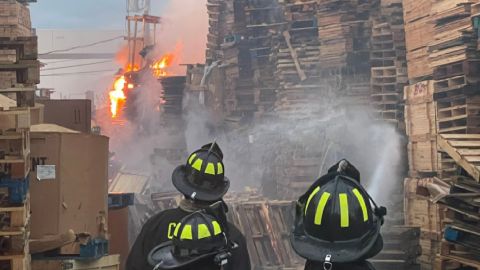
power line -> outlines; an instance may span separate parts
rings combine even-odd
[[[78,72],[60,73],[42,74],[41,75],[42,77],[53,76],[64,76],[71,75],[86,74],[90,74],[104,72],[113,72],[118,70],[110,69],[106,69],[104,70],[86,71],[82,72]]]
[[[39,56],[46,55],[58,52],[63,52],[70,51],[76,49],[84,48],[94,46],[100,44],[106,43],[117,39],[124,38],[124,36],[118,36],[116,37],[104,40],[101,40],[93,43],[82,45],[72,47],[64,49],[56,50],[51,51],[43,53],[40,53]]]
[[[112,60],[106,60],[104,61],[100,61],[89,63],[75,65],[65,66],[50,68],[41,69],[41,71],[54,70],[69,68],[76,67],[86,66],[90,65],[94,65],[104,63],[112,62]]]

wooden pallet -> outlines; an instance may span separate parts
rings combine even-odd
[[[437,144],[435,138],[427,138],[427,139],[415,141],[410,141],[408,144],[408,150],[409,170],[410,172],[430,173],[435,173],[438,169],[438,165]]]
[[[439,241],[441,238],[443,226],[442,228],[444,217],[444,207],[431,201],[430,198],[430,194],[426,186],[429,184],[434,184],[439,185],[437,178],[406,178],[404,182],[404,208],[405,224],[409,226],[416,226],[420,227],[421,233],[420,238]]]
[[[405,105],[405,116],[406,132],[410,139],[410,140],[417,141],[422,139],[426,139],[428,136],[437,134],[437,129],[436,102],[426,102],[424,103],[415,104],[409,105]]]
[[[37,36],[28,36],[26,37],[0,37],[0,50],[13,50],[14,52],[15,60],[12,62],[16,62],[20,60],[36,60],[38,57],[38,45]]]
[[[439,93],[449,91],[451,91],[464,88],[465,87],[470,84],[474,84],[475,82],[476,81],[472,81],[465,75],[461,75],[459,76],[447,78],[440,80],[436,80],[434,83],[435,93]]]
[[[467,251],[462,249],[455,245],[445,241],[441,242],[441,254],[437,257],[436,264],[436,269],[442,270],[457,269],[462,266],[472,267],[474,269],[480,270],[480,257],[477,255],[473,255]]]
[[[40,83],[40,66],[38,60],[19,60],[17,63],[0,65],[0,71],[14,71],[22,75],[17,78],[21,80],[18,83],[33,85]]]
[[[6,206],[0,207],[0,220],[2,221],[0,224],[1,225],[0,230],[0,236],[5,236],[22,235],[26,232],[26,228],[29,222],[30,218],[30,202],[28,197],[24,204],[20,206],[16,206],[8,207]]]
[[[7,130],[11,130],[28,129],[30,126],[30,112],[28,107],[17,107],[17,102],[4,96],[4,95],[0,94],[0,130],[2,134]]]
[[[476,134],[439,134],[437,138],[439,149],[446,152],[449,156],[471,176],[475,181],[480,182],[480,135]]]
[[[283,267],[288,268],[293,268],[299,265],[304,265],[304,260],[297,255],[292,248],[290,242],[291,229],[293,225],[293,217],[292,213],[294,210],[293,203],[290,201],[269,201],[269,218],[271,219],[272,231],[274,232],[275,242],[278,248],[278,255],[282,263]]]
[[[237,224],[239,228],[243,232],[246,237],[250,256],[251,263],[257,267],[272,267],[280,265],[280,259],[274,245],[271,228],[271,223],[269,223],[268,210],[268,206],[263,202],[250,202],[234,206],[234,210],[238,218],[239,225]]]
[[[434,70],[433,75],[435,80],[443,80],[449,78],[456,77],[464,75],[468,78],[477,78],[478,81],[480,69],[480,60],[467,60],[436,67]]]
[[[437,115],[438,129],[439,133],[465,133],[472,134],[480,132],[480,116],[478,116],[480,109],[480,100],[476,97],[461,97],[439,100],[437,102]]]

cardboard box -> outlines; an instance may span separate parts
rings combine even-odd
[[[74,100],[38,100],[38,102],[44,105],[44,119],[45,123],[50,123],[62,126],[67,128],[86,133],[91,133],[91,101],[86,99],[76,99]]]
[[[59,235],[71,229],[76,233],[87,232],[94,238],[104,236],[107,224],[108,198],[107,176],[108,158],[108,137],[81,133],[58,126],[49,124],[33,125],[31,131],[31,147],[32,169],[30,174],[31,206],[31,239],[40,239],[45,236]],[[78,245],[70,245],[62,248],[62,253],[78,253]]]
[[[108,216],[108,223],[111,224],[109,228],[109,254],[120,254],[120,270],[126,269],[125,268],[126,259],[129,253],[130,247],[128,239],[129,231],[129,210],[128,206],[123,208],[113,209],[109,209]]]

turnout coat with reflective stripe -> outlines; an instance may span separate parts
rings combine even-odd
[[[178,208],[163,211],[152,217],[146,222],[131,249],[126,264],[126,270],[150,270],[154,268],[148,264],[147,258],[148,254],[153,248],[162,243],[171,240],[175,232],[175,227],[180,220],[191,213]],[[228,265],[223,268],[226,270],[250,270],[251,268],[245,238],[233,224],[229,224],[229,232],[230,238],[240,246],[232,251],[232,256]],[[192,270],[200,270],[204,269],[213,270],[217,269],[211,263],[209,268],[208,262],[202,262],[193,266]],[[190,270],[189,268],[181,269],[182,270]]]

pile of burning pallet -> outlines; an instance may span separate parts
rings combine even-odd
[[[421,260],[422,269],[431,269],[434,261],[436,269],[462,269],[466,267],[480,268],[480,250],[478,245],[479,225],[479,191],[477,166],[478,150],[478,138],[480,131],[480,97],[477,91],[480,80],[480,58],[477,49],[478,32],[475,24],[479,6],[471,1],[450,1],[410,0],[404,2],[405,8],[406,34],[409,86],[405,87],[405,117],[409,142],[409,163],[411,179],[405,180],[406,219],[409,224],[422,226],[421,240],[423,252]]]
[[[29,244],[29,233],[30,205],[28,187],[28,175],[30,171],[30,125],[42,120],[38,106],[35,108],[34,100],[36,85],[39,81],[39,63],[37,59],[37,37],[32,33],[29,10],[25,4],[10,0],[0,2],[0,224],[0,269],[29,269],[30,265]]]

